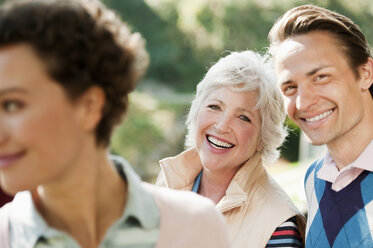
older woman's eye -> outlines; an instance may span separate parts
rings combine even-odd
[[[6,101],[2,103],[3,107],[3,108],[5,112],[9,113],[13,113],[17,111],[22,108],[23,104],[21,102],[17,101]]]
[[[239,117],[242,121],[247,122],[251,122],[251,121],[248,117],[244,115],[240,115],[240,117]]]
[[[212,105],[208,105],[208,109],[209,108],[213,110],[220,110],[220,107],[218,105],[210,104]]]

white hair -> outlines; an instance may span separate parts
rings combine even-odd
[[[262,121],[261,137],[263,148],[261,151],[261,157],[264,164],[269,164],[273,162],[278,158],[280,153],[278,149],[283,142],[287,134],[287,130],[284,124],[286,116],[282,96],[276,84],[276,78],[272,61],[268,55],[261,55],[252,51],[245,51],[241,52],[233,52],[222,58],[210,68],[203,79],[198,83],[196,94],[191,106],[186,122],[187,131],[185,144],[188,148],[196,146],[196,124],[197,116],[203,102],[208,94],[220,87],[227,86],[237,91],[258,91],[258,96],[257,103],[255,107],[259,110]]]

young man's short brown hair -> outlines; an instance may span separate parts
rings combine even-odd
[[[308,4],[296,7],[288,11],[279,19],[276,22],[270,31],[268,36],[270,43],[270,53],[275,56],[278,45],[285,40],[294,36],[308,33],[314,31],[325,31],[333,35],[345,54],[351,68],[357,77],[359,77],[358,67],[367,62],[369,57],[371,57],[369,46],[365,36],[364,35],[358,25],[348,18],[336,12],[331,11],[324,8]],[[373,86],[371,86],[370,91],[373,97]]]

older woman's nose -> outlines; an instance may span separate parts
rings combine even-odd
[[[228,132],[229,131],[231,127],[230,128],[231,122],[231,117],[226,115],[222,115],[215,123],[215,129],[220,133]]]

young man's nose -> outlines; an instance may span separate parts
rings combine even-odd
[[[296,99],[296,106],[297,110],[304,111],[305,111],[315,104],[317,100],[317,95],[316,95],[312,86],[298,86],[297,94]]]

